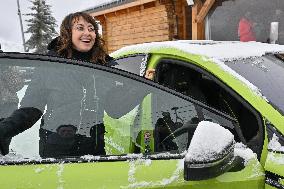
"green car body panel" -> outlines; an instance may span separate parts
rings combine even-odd
[[[262,115],[264,128],[266,127],[265,123],[265,119],[269,120],[281,133],[284,133],[284,116],[280,113],[273,107],[269,104],[265,98],[257,94],[253,90],[240,80],[229,73],[222,68],[219,64],[208,58],[199,55],[191,54],[176,49],[170,48],[160,48],[156,49],[154,48],[150,50],[146,48],[145,49],[144,53],[142,48],[137,51],[134,50],[121,52],[119,54],[115,54],[116,58],[127,56],[133,54],[151,54],[150,59],[147,66],[149,68],[155,69],[161,59],[171,59],[184,61],[197,66],[210,73],[227,85],[235,91],[244,99],[256,110]],[[268,144],[267,131],[268,130],[264,129],[265,135],[261,157],[260,161],[261,165],[265,168],[265,170],[276,174],[282,177],[284,176],[284,154],[273,152],[268,152]],[[267,184],[266,183],[265,188],[275,188]],[[283,179],[279,179],[279,182],[283,184]],[[262,186],[258,188],[264,188],[264,186]],[[251,188],[247,186],[246,188]]]
[[[1,184],[1,189],[9,189],[13,188],[20,189],[35,189],[66,188],[70,189],[85,188],[138,188],[142,187],[149,188],[202,188],[206,189],[215,188],[241,188],[261,188],[264,183],[264,176],[262,168],[258,162],[254,161],[250,161],[246,167],[240,172],[228,172],[213,179],[202,181],[185,181],[183,178],[183,160],[147,160],[137,159],[139,160],[125,161],[101,162],[77,163],[39,164],[40,165],[13,165],[1,166],[0,176]],[[252,172],[257,174],[251,175]]]
[[[64,188],[72,189],[85,188],[193,188],[211,189],[214,188],[223,189],[232,188],[275,188],[265,183],[265,171],[269,171],[278,175],[284,176],[284,161],[279,167],[279,162],[284,159],[284,154],[272,152],[268,152],[268,141],[266,128],[265,130],[265,137],[260,162],[255,158],[250,160],[242,170],[233,172],[227,172],[215,178],[201,181],[184,181],[183,159],[166,159],[154,160],[139,158],[130,158],[126,161],[120,161],[115,158],[109,157],[110,161],[90,160],[89,162],[77,163],[64,163],[36,164],[2,165],[0,168],[0,181],[1,189],[8,189],[13,188],[17,189]],[[182,60],[195,65],[214,75],[217,78],[233,89],[255,109],[262,114],[264,127],[266,118],[282,133],[284,133],[284,117],[276,110],[262,97],[257,94],[239,79],[233,76],[216,63],[211,60],[199,55],[190,54],[176,49],[168,48],[162,48],[143,52],[139,51],[126,51],[119,54],[114,54],[116,58],[139,53],[151,54],[147,67],[155,69],[161,59],[175,59]],[[107,155],[129,154],[133,153],[135,144],[141,146],[140,152],[144,153],[147,148],[143,141],[143,135],[147,132],[153,133],[153,128],[149,127],[143,128],[136,139],[131,138],[129,125],[134,122],[135,108],[120,119],[115,119],[105,114],[104,121],[107,133],[105,138]],[[148,119],[142,119],[147,126],[151,121],[151,95],[148,95],[144,100],[141,106],[141,110]],[[150,149],[154,150],[154,140],[150,144]],[[284,179],[278,181],[284,185]]]

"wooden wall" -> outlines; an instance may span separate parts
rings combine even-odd
[[[120,48],[128,45],[148,42],[163,41],[179,39],[191,39],[191,8],[186,4],[186,0],[181,0],[177,1],[171,0],[156,0],[137,6],[130,7],[112,12],[109,12],[103,15],[97,15],[93,14],[97,20],[99,20],[102,26],[103,38],[105,40],[108,52],[112,52]]]

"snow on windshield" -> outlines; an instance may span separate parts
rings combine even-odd
[[[222,127],[218,124],[212,122],[206,121],[201,121],[198,125],[195,131],[186,155],[185,157],[185,161],[204,161],[213,160],[216,156],[216,154],[221,153],[224,148],[234,140],[234,136],[233,135],[229,130]]]

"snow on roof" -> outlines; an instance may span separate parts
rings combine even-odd
[[[132,45],[124,47],[112,53],[111,55],[114,56],[122,52],[133,51],[148,53],[154,50],[169,48],[173,48],[187,53],[206,56],[206,57],[216,59],[223,61],[234,59],[240,59],[252,57],[259,57],[265,54],[270,53],[275,53],[284,52],[284,45],[272,44],[263,43],[257,42],[249,42],[227,41],[212,41],[208,40],[200,41],[181,40],[179,41],[175,41],[155,42],[140,44]]]
[[[121,4],[127,3],[130,0],[101,0],[99,1],[93,1],[92,3],[92,7],[87,8],[83,11],[91,11],[102,10],[112,7],[114,7]]]

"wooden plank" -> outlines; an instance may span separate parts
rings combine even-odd
[[[206,17],[209,11],[215,2],[215,0],[206,0],[206,1],[199,12],[196,18],[196,22],[199,23],[203,22],[205,17]]]
[[[202,4],[201,0],[195,0],[195,3],[193,7],[192,8],[192,39],[195,40],[200,40],[205,38],[204,27],[204,22],[198,23],[196,22],[199,11],[201,10]]]
[[[143,5],[143,4],[156,1],[157,0],[139,0],[125,4],[119,6],[104,10],[96,12],[90,13],[88,13],[92,16],[96,16],[103,15],[113,12],[118,11],[124,9],[130,8],[131,7]]]
[[[186,39],[186,32],[187,32],[186,28],[187,24],[186,25],[187,21],[186,12],[185,8],[186,8],[183,4],[182,8],[183,22],[183,39]]]

